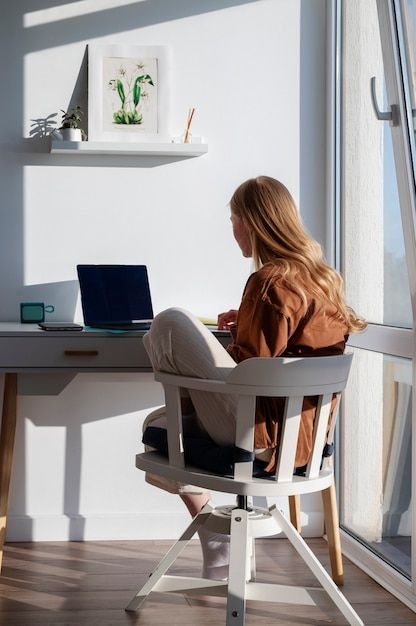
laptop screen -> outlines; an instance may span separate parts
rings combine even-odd
[[[153,310],[146,266],[142,265],[78,265],[77,269],[80,288],[84,323],[89,326],[96,324],[122,324],[131,322],[135,320],[142,320],[153,319]]]

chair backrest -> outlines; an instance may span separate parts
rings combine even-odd
[[[305,396],[317,396],[317,406],[313,434],[313,446],[305,475],[309,479],[319,476],[324,446],[327,441],[331,443],[337,415],[340,395],[346,386],[353,354],[334,356],[299,358],[253,358],[245,360],[232,369],[225,380],[208,380],[155,372],[155,378],[164,384],[167,410],[169,459],[170,464],[177,467],[184,467],[180,389],[184,388],[219,393],[232,394],[238,397],[235,444],[236,448],[252,453],[254,449],[254,437],[256,397],[278,397],[286,399],[277,460],[276,481],[285,482],[292,480],[303,404]],[[250,482],[252,478],[252,461],[235,462],[234,478]],[[334,396],[338,399],[333,412],[330,431],[328,435],[328,422]]]

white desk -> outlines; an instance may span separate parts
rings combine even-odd
[[[151,366],[141,341],[144,331],[122,333],[93,330],[75,331],[42,331],[35,325],[12,323],[0,323],[0,372],[10,373],[60,371],[114,371],[151,371]]]
[[[26,373],[41,374],[67,372],[75,374],[85,372],[151,372],[151,366],[142,343],[143,331],[123,333],[115,333],[93,330],[59,332],[55,331],[46,332],[38,329],[37,325],[24,325],[17,323],[0,323],[0,373],[5,374],[0,442],[0,571],[3,555],[3,546],[5,541],[8,505],[16,423],[18,386],[18,375]],[[215,333],[225,346],[229,341],[229,334]]]
[[[6,532],[7,514],[16,424],[17,404],[17,375],[24,373],[73,372],[74,374],[84,372],[151,372],[151,366],[141,340],[144,332],[112,333],[101,331],[70,331],[62,332],[54,331],[46,332],[41,330],[35,325],[24,325],[17,323],[0,323],[0,372],[5,374],[0,442],[0,570],[3,556],[3,548]]]

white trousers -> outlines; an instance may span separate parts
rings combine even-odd
[[[200,378],[225,380],[236,363],[216,338],[197,318],[187,311],[177,308],[170,308],[156,316],[148,333],[142,339],[154,370]],[[220,445],[233,445],[235,440],[235,427],[236,399],[232,396],[189,390],[189,394],[196,411],[197,417],[201,425],[215,442]]]
[[[187,311],[179,308],[170,308],[157,315],[153,321],[150,331],[143,337],[143,342],[154,370],[202,378],[225,380],[236,363],[215,337],[197,318]],[[200,391],[189,390],[189,394],[196,412],[199,424],[218,445],[232,445],[235,441],[235,428],[236,398],[230,395],[209,393]],[[201,488],[184,485],[148,474],[145,479],[152,484],[173,493],[201,493]],[[151,413],[144,422],[144,428],[163,417],[164,411],[160,409]]]

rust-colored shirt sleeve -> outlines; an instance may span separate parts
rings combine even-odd
[[[281,355],[286,349],[291,330],[291,319],[284,314],[279,302],[272,302],[262,291],[263,285],[254,273],[247,282],[239,310],[236,327],[233,334],[233,341],[227,349],[237,363],[251,357],[275,357]]]

